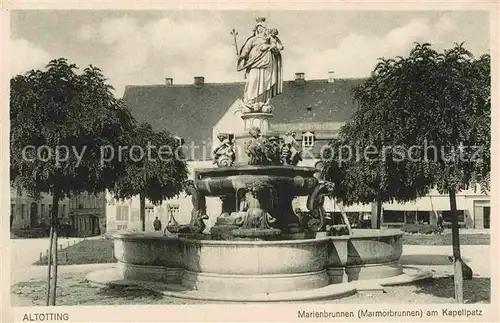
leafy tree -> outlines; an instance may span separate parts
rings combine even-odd
[[[146,198],[151,201],[154,205],[159,205],[165,200],[176,196],[181,192],[188,177],[188,171],[182,149],[182,142],[167,131],[154,132],[150,124],[142,123],[133,129],[128,136],[128,143],[127,148],[120,157],[125,165],[125,171],[124,175],[120,177],[111,190],[117,199],[128,199],[139,195],[140,203],[140,215],[142,231],[145,231],[145,202]]]
[[[387,123],[380,110],[369,105],[360,105],[349,122],[342,127],[337,138],[333,140],[323,154],[324,164],[322,175],[325,179],[334,183],[330,190],[329,195],[340,200],[344,205],[375,203],[377,207],[376,216],[372,217],[372,226],[380,230],[382,202],[405,202],[413,200],[428,193],[430,169],[423,163],[415,164],[404,158],[404,152],[409,148],[403,142],[393,146],[391,142],[391,133],[399,130],[397,124]],[[362,91],[359,87],[355,93],[355,98],[362,94]],[[367,87],[366,91],[375,91],[375,89]]]
[[[400,57],[382,60],[378,63],[369,79],[355,90],[355,98],[360,106],[355,117],[344,132],[343,139],[348,140],[347,135],[352,136],[349,142],[356,144],[370,143],[370,133],[392,148],[402,146],[406,151],[406,157],[403,161],[396,163],[396,169],[400,169],[399,177],[390,172],[389,180],[403,181],[411,191],[417,189],[418,196],[425,192],[425,186],[436,188],[440,193],[449,195],[452,218],[453,256],[455,272],[455,297],[457,302],[463,302],[462,260],[460,253],[456,194],[464,189],[480,187],[481,191],[488,192],[490,183],[490,143],[491,123],[490,56],[486,55],[476,58],[460,44],[441,53],[433,49],[430,44],[417,44],[406,58]],[[339,179],[351,196],[360,197],[349,174],[344,174],[364,165],[361,163],[350,163],[341,175],[332,174],[339,163],[331,163],[325,174],[328,177],[345,176],[348,180]],[[368,178],[369,184],[377,172],[361,172],[359,185],[365,186],[363,178]],[[395,199],[400,200],[398,191]]]
[[[10,82],[10,149],[11,153],[10,166],[11,186],[25,191],[34,196],[44,193],[52,194],[53,206],[50,218],[50,243],[48,284],[47,293],[47,305],[55,305],[57,278],[57,252],[58,204],[60,200],[85,191],[93,193],[102,191],[111,186],[119,178],[122,166],[116,159],[102,164],[101,147],[108,146],[117,147],[121,145],[124,136],[134,124],[134,120],[122,101],[113,96],[111,87],[99,69],[90,65],[80,74],[76,65],[68,63],[66,59],[61,58],[50,61],[45,70],[32,70],[23,75],[14,76]]]

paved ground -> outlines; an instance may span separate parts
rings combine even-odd
[[[453,269],[447,257],[452,255],[452,246],[430,246],[408,245],[403,245],[403,254],[401,258],[401,263],[404,265],[420,267],[425,268],[429,266],[438,267],[442,270],[451,273]],[[490,259],[492,258],[490,245],[465,245],[460,247],[463,260],[472,268],[475,276],[482,277],[491,277]]]
[[[38,238],[34,239],[10,239],[10,255],[11,267],[13,271],[17,269],[23,269],[30,266],[39,259],[41,251],[45,255],[49,247],[49,238]],[[64,238],[58,237],[58,250],[61,244],[63,249],[70,245],[83,241],[83,238]],[[89,239],[96,239],[100,237],[86,238]]]
[[[480,229],[472,228],[469,228],[465,229],[460,229],[460,235],[465,234],[491,234],[490,229]],[[447,234],[451,234],[451,228],[445,228],[443,232],[443,233]]]

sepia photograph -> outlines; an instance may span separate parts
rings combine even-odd
[[[492,89],[498,86],[495,71],[498,31],[496,6],[454,8],[366,9],[270,9],[263,5],[253,9],[119,9],[14,8],[1,12],[7,20],[2,44],[5,92],[3,180],[10,197],[9,218],[3,217],[6,294],[2,306],[13,311],[7,322],[106,321],[118,318],[76,315],[92,310],[121,312],[147,304],[159,312],[192,311],[184,320],[206,320],[195,313],[201,304],[219,313],[244,304],[239,321],[279,320],[261,315],[260,306],[289,306],[282,319],[291,321],[414,320],[430,321],[498,319],[496,280],[498,275],[495,242],[497,219],[491,216],[494,198],[492,186]],[[179,321],[183,316],[148,317],[148,307],[138,307],[134,320]],[[209,320],[230,320],[214,313]]]

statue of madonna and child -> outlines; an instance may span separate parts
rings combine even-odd
[[[277,29],[267,29],[265,22],[265,18],[258,18],[252,36],[247,39],[238,54],[238,71],[245,71],[246,86],[245,87],[243,100],[244,106],[243,113],[256,112],[272,113],[272,107],[270,103],[270,99],[282,93],[283,82],[282,69],[282,61],[281,52],[284,48],[279,38]]]

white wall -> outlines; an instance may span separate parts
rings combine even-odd
[[[241,117],[241,113],[239,109],[242,103],[240,99],[237,99],[228,109],[221,119],[217,122],[213,128],[212,141],[214,148],[220,144],[220,143],[217,137],[218,133],[229,133],[236,134],[241,133],[244,127],[244,123]]]

